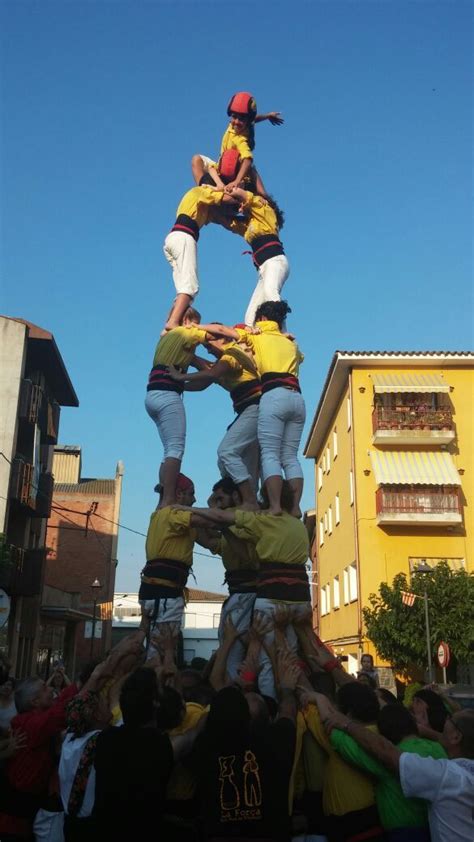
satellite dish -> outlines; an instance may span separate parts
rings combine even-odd
[[[0,629],[4,627],[8,620],[10,612],[10,607],[11,603],[10,598],[4,590],[0,588]]]

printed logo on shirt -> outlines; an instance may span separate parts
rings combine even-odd
[[[218,758],[219,768],[221,822],[253,820],[261,818],[262,814],[260,809],[262,801],[262,792],[258,762],[254,753],[249,748],[245,752],[239,779],[243,782],[240,789],[236,781],[236,772],[235,767],[236,755],[221,756]]]

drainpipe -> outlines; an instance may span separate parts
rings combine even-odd
[[[355,434],[353,393],[352,386],[352,368],[349,377],[349,395],[351,411],[351,428],[350,432],[351,452],[351,464],[353,483],[353,498],[354,496],[353,509],[354,537],[355,557],[357,577],[358,613],[358,637],[359,641],[358,648],[359,667],[362,653],[362,641],[363,633],[362,614],[361,591],[361,582],[359,558],[359,543],[358,528],[357,505],[357,492],[355,462],[355,449],[354,442]]]

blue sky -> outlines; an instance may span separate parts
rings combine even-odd
[[[287,213],[282,236],[292,271],[284,291],[294,311],[288,322],[306,356],[301,376],[310,421],[335,349],[461,349],[472,346],[471,172],[472,166],[471,90],[472,8],[470,2],[242,2],[4,2],[1,6],[1,309],[4,314],[24,317],[53,332],[80,400],[80,409],[63,409],[60,441],[82,445],[84,476],[113,476],[118,458],[126,463],[121,521],[144,532],[157,497],[152,493],[161,456],[158,435],[143,406],[146,379],[159,333],[174,292],[169,268],[161,251],[181,195],[192,185],[189,162],[195,151],[215,156],[225,127],[228,98],[237,90],[252,90],[261,111],[282,110],[285,127],[257,126],[256,162],[266,185]],[[196,303],[205,318],[231,323],[241,321],[256,278],[242,241],[217,227],[204,229],[199,245],[201,291]],[[188,440],[183,469],[195,479],[199,502],[204,502],[217,475],[215,449],[232,415],[228,395],[214,385],[207,393],[187,395]],[[136,590],[143,559],[143,538],[121,531],[117,589]],[[194,568],[199,587],[221,590],[222,570],[217,560],[196,556]],[[312,464],[306,463],[305,507],[313,506]]]

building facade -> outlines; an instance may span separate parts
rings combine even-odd
[[[208,660],[218,648],[218,631],[222,607],[227,595],[189,588],[181,632],[182,657],[183,663],[190,664],[194,658],[203,658]],[[120,593],[115,594],[114,598],[113,621],[113,643],[118,642],[123,636],[139,626],[141,618],[141,610],[138,598],[138,593]]]
[[[54,479],[53,504],[47,530],[47,552],[45,581],[48,590],[42,606],[42,628],[40,646],[43,674],[48,672],[54,660],[64,660],[67,674],[73,674],[89,659],[102,657],[111,646],[112,634],[112,610],[118,550],[119,520],[124,469],[122,463],[118,461],[114,478],[86,478],[81,476],[82,448],[72,445],[59,445],[54,448],[53,471]],[[58,592],[69,592],[69,604],[57,601]]]
[[[473,569],[474,503],[474,477],[472,419],[474,376],[474,355],[461,353],[335,352],[305,447],[305,457],[315,460],[315,510],[311,514],[313,529],[312,554],[316,625],[322,638],[331,643],[337,653],[347,658],[348,672],[356,672],[362,651],[377,655],[364,633],[362,609],[383,581],[390,583],[398,572],[411,573],[422,562],[432,566],[445,559],[453,568]]]
[[[35,672],[40,633],[40,614],[46,555],[46,522],[51,510],[53,483],[52,465],[54,445],[57,441],[61,406],[78,407],[78,400],[53,335],[47,331],[21,319],[0,317],[0,609],[0,648],[7,651],[13,674],[20,678]]]

